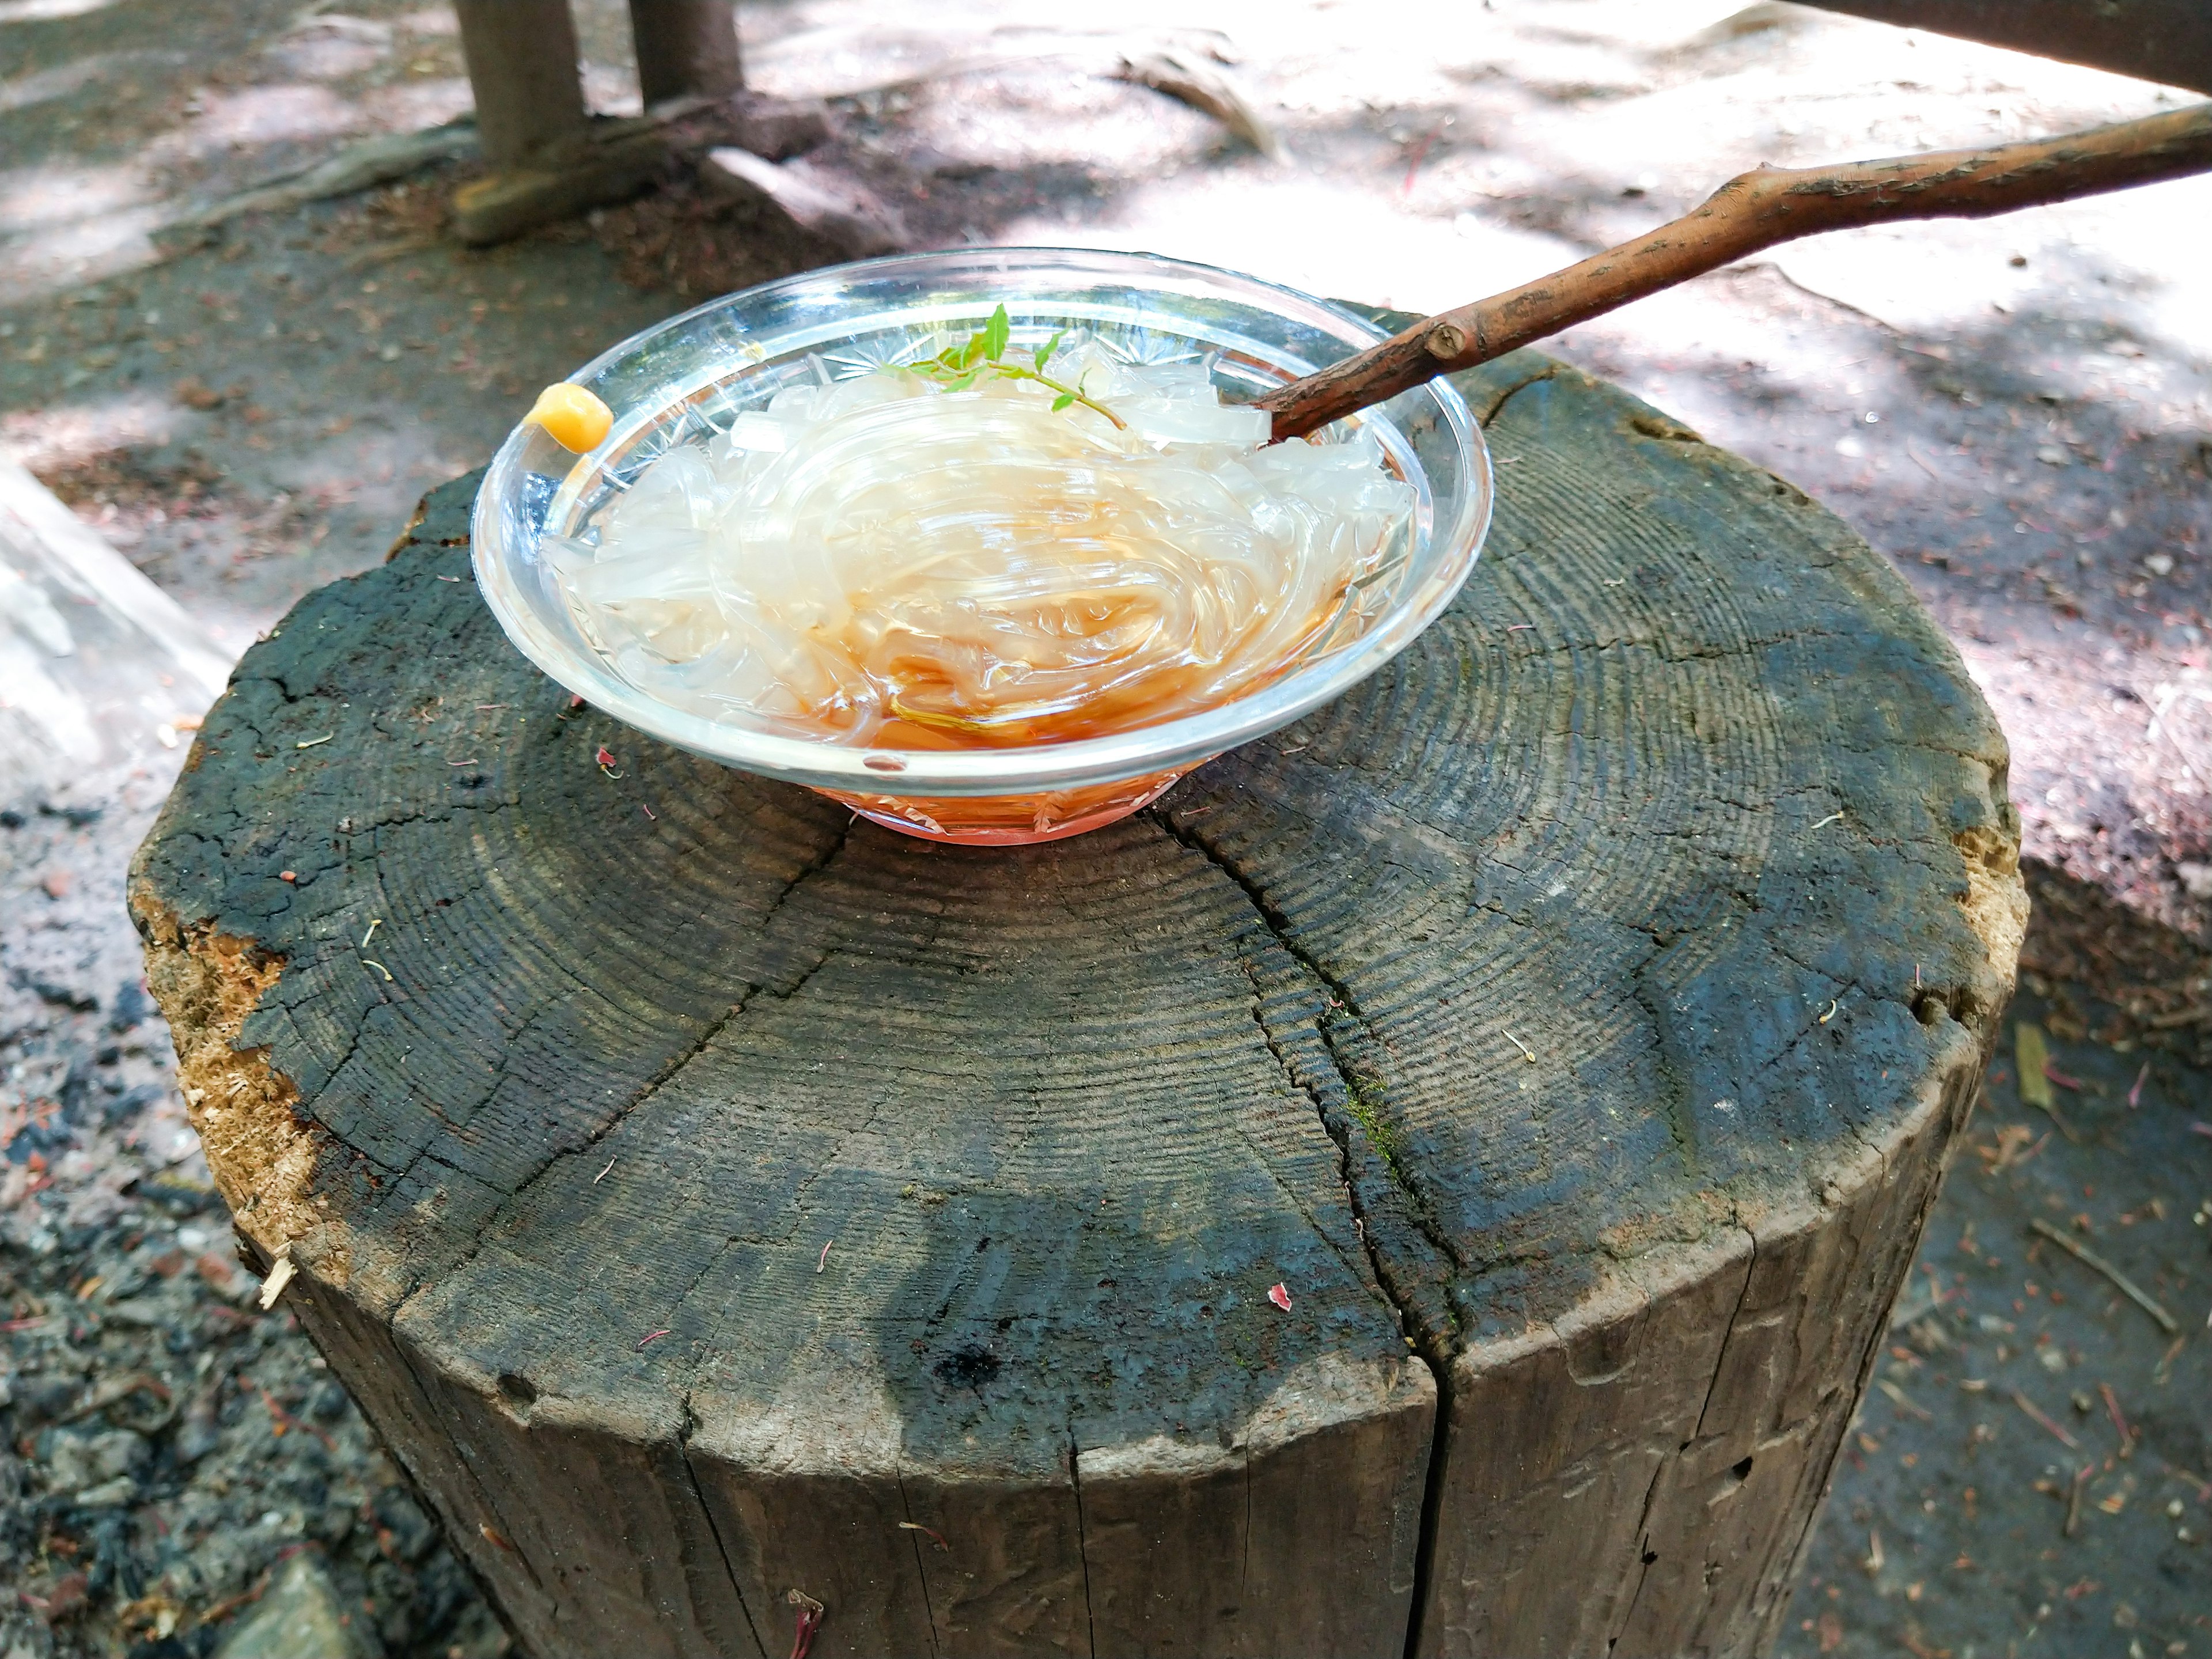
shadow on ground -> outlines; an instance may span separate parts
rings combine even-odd
[[[1842,1465],[1789,1620],[1782,1652],[1998,1658],[2031,1652],[2177,1655],[2212,1650],[2203,1545],[2212,1525],[2212,1366],[2203,1337],[2212,1279],[2212,1091],[2198,1035],[2155,1029],[2130,1011],[2144,969],[2160,985],[2201,975],[2205,959],[2187,939],[2131,919],[2118,929],[2109,898],[2046,867],[2033,872],[2039,906],[2026,978],[1964,1152],[1952,1170]],[[2015,1034],[2027,1023],[2046,1036],[2050,1109],[2023,1103]],[[2106,1265],[2083,1261],[2039,1229],[2054,1231]],[[2115,1272],[2163,1311],[2164,1320],[2129,1297]],[[2094,978],[2055,979],[2057,967],[2095,969]]]

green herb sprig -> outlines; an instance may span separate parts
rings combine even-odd
[[[1058,349],[1066,331],[1060,331],[1031,354],[1031,365],[1004,360],[1011,337],[1011,321],[1004,305],[1000,305],[986,324],[963,343],[948,347],[933,357],[903,368],[933,381],[948,392],[965,390],[987,374],[999,379],[1034,381],[1056,394],[1051,406],[1056,412],[1079,404],[1103,416],[1117,429],[1127,430],[1126,422],[1085,392],[1083,376],[1072,386],[1046,374],[1047,366]]]

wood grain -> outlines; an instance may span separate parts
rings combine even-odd
[[[1197,773],[1145,815],[1064,844],[997,852],[941,848],[880,832],[815,797],[667,751],[569,700],[507,648],[466,580],[466,479],[434,495],[389,565],[313,595],[243,662],[134,872],[133,902],[213,1169],[254,1249],[291,1248],[301,1316],[536,1654],[784,1652],[794,1587],[827,1604],[817,1654],[1755,1653],[1764,1644],[2008,993],[2023,913],[2002,739],[1954,654],[1893,571],[1805,497],[1610,388],[1525,354],[1466,378],[1504,481],[1492,546],[1462,599],[1403,658],[1332,706]]]

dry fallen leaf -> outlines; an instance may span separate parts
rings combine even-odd
[[[2020,1098],[2027,1103],[2047,1110],[2055,1105],[2055,1098],[2045,1070],[2048,1061],[2048,1048],[2044,1030],[2033,1022],[2021,1021],[2015,1025],[2015,1057]]]
[[[2021,1160],[2023,1150],[2035,1139],[2033,1131],[2022,1124],[2005,1124],[1997,1129],[1994,1145],[1976,1146],[1976,1152],[1988,1166],[1987,1173],[1993,1175],[2002,1171]]]

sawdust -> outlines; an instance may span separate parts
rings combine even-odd
[[[244,1023],[282,974],[283,960],[261,951],[251,940],[217,932],[209,923],[185,925],[142,884],[134,881],[129,902],[146,945],[147,984],[178,1040],[179,1085],[216,1185],[242,1231],[270,1259],[285,1251],[325,1281],[343,1285],[350,1252],[313,1200],[319,1133],[301,1121],[293,1082],[270,1066],[267,1048],[238,1046]]]
[[[2016,830],[2010,834],[1983,824],[1960,833],[1953,838],[1965,864],[1968,888],[1959,902],[1971,928],[1986,948],[1992,980],[2009,989],[2014,981],[2031,911],[2027,891],[2020,870],[2020,840]]]

